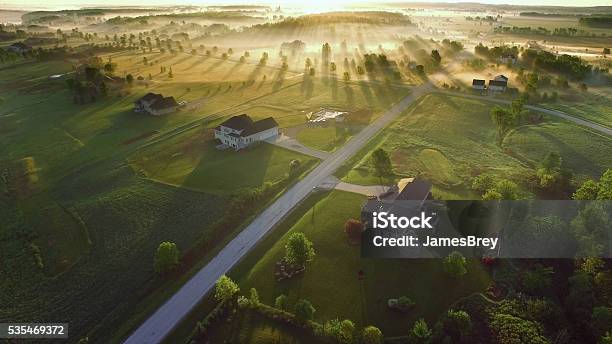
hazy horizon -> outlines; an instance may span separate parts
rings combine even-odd
[[[437,0],[427,1],[373,1],[363,0],[359,1],[341,0],[330,2],[323,0],[310,1],[307,5],[300,1],[282,0],[278,1],[252,0],[247,3],[253,5],[287,6],[292,7],[310,7],[314,6],[321,9],[369,5],[391,3],[478,3],[496,5],[542,6],[590,7],[593,6],[610,6],[609,0],[578,0],[570,2],[554,0],[517,0],[513,1],[503,0],[495,0],[473,1],[468,0],[450,1]],[[193,0],[189,1],[173,0],[136,0],[129,2],[122,0],[109,0],[105,1],[95,0],[46,0],[42,5],[40,2],[11,0],[0,1],[0,10],[43,10],[76,9],[84,7],[110,7],[133,6],[176,6],[180,5],[189,6],[200,6],[231,5],[246,4],[235,0],[216,0],[212,1],[204,0]]]

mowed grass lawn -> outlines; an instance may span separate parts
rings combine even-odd
[[[306,146],[316,149],[330,152],[337,149],[355,134],[357,128],[351,128],[340,125],[333,125],[328,127],[304,128],[299,131],[297,135],[297,139]]]
[[[557,152],[562,156],[565,166],[572,169],[578,178],[598,178],[604,170],[612,164],[612,157],[607,153],[612,145],[609,138],[569,122],[546,116],[541,124],[524,126],[516,129],[507,136],[501,148],[496,144],[496,129],[490,117],[491,103],[447,95],[434,94],[426,96],[376,137],[363,151],[359,160],[347,162],[347,167],[339,172],[345,181],[360,184],[379,184],[380,180],[375,174],[370,159],[370,152],[379,147],[389,151],[396,177],[410,177],[419,176],[434,183],[434,195],[440,198],[478,198],[470,189],[472,177],[485,173],[516,181],[520,185],[534,173],[538,163],[550,152]]]
[[[303,164],[313,164],[317,159],[265,143],[237,152],[231,149],[221,151],[215,148],[217,142],[211,139],[210,134],[198,128],[179,135],[162,144],[155,144],[136,153],[130,159],[135,167],[140,170],[149,178],[177,186],[223,195],[229,195],[241,189],[261,187],[265,182],[277,182],[289,173],[289,165],[292,160],[298,160]]]
[[[478,262],[469,261],[469,273],[459,280],[450,278],[445,274],[440,260],[377,260],[360,258],[360,246],[350,245],[343,231],[343,224],[350,218],[359,218],[360,208],[365,200],[365,196],[339,191],[333,191],[316,203],[313,208],[305,212],[289,231],[268,249],[252,268],[237,278],[242,289],[246,294],[251,287],[257,288],[262,301],[272,305],[276,296],[286,294],[291,304],[302,297],[310,300],[316,309],[315,320],[322,322],[336,318],[348,318],[360,325],[372,324],[380,327],[387,336],[407,334],[413,321],[423,316],[431,325],[443,311],[459,298],[486,289],[490,282],[488,274]],[[304,232],[313,242],[316,253],[314,261],[308,264],[306,272],[289,280],[276,282],[274,274],[275,262],[282,258],[288,236],[294,232]],[[412,298],[417,306],[405,315],[388,309],[386,303],[388,298],[395,298],[404,295]],[[365,272],[365,281],[359,281],[358,273],[361,269]]]

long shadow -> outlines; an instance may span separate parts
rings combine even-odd
[[[332,99],[335,100],[338,98],[338,82],[336,72],[332,72],[331,75],[329,84],[332,96]]]
[[[261,72],[264,67],[263,65],[257,64],[257,65],[251,72],[247,78],[247,81],[254,80],[257,78],[257,77]]]
[[[272,90],[274,91],[278,91],[282,86],[284,82],[285,78],[286,70],[284,69],[280,69],[276,75],[274,80]]]
[[[303,78],[301,84],[301,92],[305,99],[309,99],[312,97],[314,90],[314,84],[313,77],[309,75],[306,71],[303,75]]]
[[[175,66],[173,65],[178,65],[184,62],[193,57],[192,55],[188,55],[184,57],[171,64],[171,65]]]
[[[219,190],[226,194],[230,194],[242,189],[249,189],[261,187],[266,180],[266,173],[269,167],[273,152],[277,148],[269,144],[261,144],[240,151],[236,151],[229,149],[221,151],[217,151],[214,147],[218,142],[212,140],[204,143],[205,147],[199,151],[198,162],[184,180],[182,185],[190,188]],[[233,185],[228,191],[227,185]],[[286,167],[288,172],[289,166]]]
[[[208,57],[198,57],[194,63],[193,63],[189,66],[184,69],[183,70],[183,71],[187,71],[192,69],[207,61],[208,59]]]
[[[223,77],[223,80],[227,79],[230,76],[238,72],[244,65],[244,63],[238,62],[231,68]]]
[[[202,73],[205,74],[220,66],[220,65],[224,63],[224,60],[218,60],[218,61],[214,63],[204,70]]]
[[[373,95],[368,82],[364,80],[359,80],[358,83],[360,87],[362,93],[368,103],[372,106],[373,106],[376,100],[375,101],[374,95]]]
[[[344,88],[343,88],[345,93],[346,99],[346,103],[347,103],[349,108],[353,108],[355,104],[355,98],[353,89],[349,84],[345,84]]]

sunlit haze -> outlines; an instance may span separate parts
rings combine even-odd
[[[238,3],[234,0],[219,0],[215,1],[195,0],[149,0],[145,1],[141,0],[132,1],[128,3],[122,0],[110,0],[106,1],[94,0],[57,0],[35,1],[4,0],[0,2],[0,9],[71,9],[87,7],[130,6],[168,6],[185,5],[200,6],[223,5],[233,5]],[[327,1],[323,0],[299,1],[282,0],[278,1],[252,0],[248,4],[261,4],[275,6],[286,6],[298,8],[308,8],[312,12],[319,12],[325,10],[332,10],[355,6],[369,6],[374,4],[395,3],[403,3],[410,4],[410,1],[353,1],[345,0]],[[478,1],[465,0],[461,1],[453,1],[453,3],[473,3],[478,2],[488,4],[504,4],[538,6],[568,6],[572,7],[581,6],[608,6],[611,4],[609,0],[582,0],[570,1],[538,0],[534,1],[526,0],[518,0],[514,1],[502,0],[490,0]],[[444,3],[450,1],[437,1],[420,1],[418,2]]]

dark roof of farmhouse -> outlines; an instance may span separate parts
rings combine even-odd
[[[484,86],[485,84],[485,80],[479,79],[473,79],[472,85],[477,86],[475,85],[480,85]]]
[[[507,81],[499,80],[489,80],[489,86],[499,86],[506,87],[507,85]]]
[[[240,130],[244,130],[252,125],[253,123],[252,119],[246,114],[243,114],[235,116],[232,117],[220,124],[220,126],[228,127],[229,128],[240,131]]]
[[[136,101],[138,102],[147,101],[145,102],[150,102],[157,99],[163,99],[163,96],[160,94],[150,92],[148,93]]]
[[[12,47],[16,47],[22,49],[30,49],[30,47],[22,42],[17,42],[10,45]]]
[[[171,97],[160,98],[156,100],[151,104],[151,108],[153,109],[160,110],[174,107],[178,106],[178,104],[174,98],[175,97],[169,96]]]
[[[278,123],[271,117],[267,117],[269,118],[262,119],[253,123],[241,133],[241,136],[245,137],[276,127],[278,127]]]
[[[395,200],[417,200],[421,201],[426,199],[430,193],[432,185],[424,180],[416,179],[405,186],[403,190],[402,189]]]

